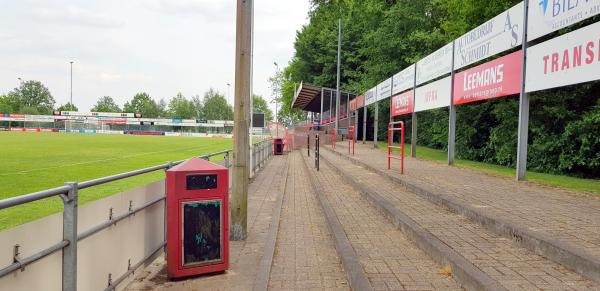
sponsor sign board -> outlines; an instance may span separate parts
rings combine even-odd
[[[369,90],[365,93],[365,105],[369,105],[377,101],[376,94],[376,88],[373,88]]]
[[[450,73],[452,65],[452,42],[443,47],[426,57],[417,62],[416,67],[416,73],[417,85],[419,85],[426,82],[449,73]]]
[[[391,96],[392,84],[392,78],[390,78],[380,83],[377,87],[377,101],[385,99],[390,97]]]
[[[449,76],[445,78],[431,83],[416,89],[415,98],[414,111],[417,112],[448,106],[450,105],[451,85],[451,77]]]
[[[526,91],[530,92],[581,83],[600,79],[600,21],[593,24],[539,44],[528,49],[527,54],[527,64]]]
[[[87,112],[67,111],[60,111],[60,115],[67,116],[92,116],[113,117],[127,117],[131,118],[136,117],[141,117],[141,113],[139,116],[135,116],[139,114],[129,113],[120,113],[98,112]]]
[[[522,45],[522,32],[524,3],[521,2],[460,37],[455,42],[455,63],[454,70],[459,69],[518,46]]]
[[[476,67],[455,74],[454,90],[453,95],[453,104],[457,105],[520,93],[522,62],[522,51],[518,51],[494,60]]]
[[[414,105],[414,90],[411,90],[392,97],[391,106],[391,114],[393,117],[412,113]]]
[[[411,88],[414,86],[415,65],[414,64],[398,73],[393,76],[393,80],[392,95],[394,95]]]
[[[529,1],[528,34],[528,42],[555,31],[569,26],[591,17],[600,13],[600,0],[524,0]]]

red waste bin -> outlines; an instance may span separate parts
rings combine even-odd
[[[274,145],[274,155],[283,155],[284,143],[282,138],[275,138],[273,143]]]
[[[194,158],[167,170],[166,190],[167,249],[167,269],[168,277],[172,279],[209,273],[221,272],[227,270],[229,261],[228,182],[228,169],[224,167],[202,159]]]

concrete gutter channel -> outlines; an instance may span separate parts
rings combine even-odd
[[[348,278],[349,283],[352,290],[366,290],[364,291],[374,290],[364,271],[357,255],[346,235],[344,230],[327,198],[324,196],[322,187],[313,174],[310,173],[307,163],[311,161],[307,161],[303,154],[300,154],[303,160],[304,167],[308,174],[313,191],[315,191],[326,218],[328,226],[334,237],[335,247],[341,258],[344,269]]]
[[[265,245],[264,251],[258,266],[258,272],[253,283],[253,290],[268,290],[268,286],[270,279],[270,275],[276,246],[277,238],[280,222],[281,212],[283,201],[287,187],[287,180],[290,160],[286,157],[285,173],[282,192],[279,195],[275,204],[272,216],[271,224],[268,231],[269,231]]]
[[[430,257],[441,266],[450,266],[454,277],[466,290],[508,290],[499,283],[468,261],[457,252],[421,226],[408,216],[398,209],[394,207],[390,201],[371,191],[353,179],[349,178],[339,167],[322,156],[323,160],[337,173],[345,180],[364,195],[374,206],[382,211],[388,219],[406,235],[411,240]]]
[[[600,283],[600,258],[543,234],[526,230],[506,220],[500,218],[487,216],[482,212],[454,200],[442,194],[432,192],[415,184],[394,176],[383,170],[375,168],[357,159],[324,147],[328,151],[380,175],[437,205],[444,207],[453,212],[460,214],[477,223],[489,230],[512,240],[522,247],[562,265],[591,280]],[[324,158],[324,160],[354,186],[369,197],[369,199],[389,215],[392,215],[395,224],[397,219],[386,208],[390,208],[383,198],[375,199],[370,197],[377,194],[372,194],[342,173],[338,167]],[[380,205],[377,203],[385,203]]]

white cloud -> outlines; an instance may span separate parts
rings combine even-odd
[[[231,20],[232,11],[235,10],[235,1],[196,0],[158,0],[158,3],[151,4],[156,11],[171,14],[187,16],[198,16],[203,17],[205,21],[216,21]]]
[[[123,82],[121,81],[143,82],[148,82],[153,80],[152,76],[147,75],[143,74],[130,73],[126,74],[112,73],[102,73],[98,76],[102,81],[117,82],[115,81]]]
[[[121,20],[99,13],[75,6],[69,6],[65,7],[55,7],[51,8],[45,7],[37,8],[32,11],[32,15],[39,20],[64,23],[64,24],[88,26],[104,28],[114,28],[122,26],[124,24]]]
[[[40,80],[48,87],[59,104],[68,101],[70,90],[69,61],[74,59],[73,76],[74,103],[82,110],[89,110],[100,96],[112,96],[121,105],[138,92],[145,91],[156,99],[168,99],[181,91],[185,96],[202,95],[211,87],[222,92],[227,92],[227,83],[231,84],[231,96],[234,92],[235,66],[235,0],[107,0],[97,1],[75,0],[22,0],[3,3],[0,12],[0,19],[9,25],[0,26],[0,92],[6,92],[18,85],[18,77],[30,80]],[[271,94],[267,80],[274,72],[274,60],[283,66],[292,58],[295,31],[305,23],[310,3],[305,0],[255,0],[255,28],[253,89],[256,93],[270,100]]]

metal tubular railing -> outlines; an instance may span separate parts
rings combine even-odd
[[[315,167],[317,171],[319,171],[320,165],[320,134],[316,134],[315,139]]]
[[[404,146],[405,128],[403,120],[396,122],[390,122],[388,125],[388,155],[387,153],[388,161],[388,170],[391,169],[391,159],[401,160],[401,174],[404,174],[404,156],[405,158],[404,150]],[[401,131],[401,137],[400,141],[401,145],[400,147],[396,146],[392,146],[393,142],[393,136],[394,131]],[[400,149],[401,153],[400,152],[400,157],[393,156],[391,150],[393,148]],[[395,127],[395,125],[400,125],[400,127]]]
[[[15,197],[0,200],[0,210],[55,196],[61,197],[64,206],[63,215],[63,240],[28,257],[20,258],[19,251],[19,245],[15,245],[13,263],[0,270],[0,278],[20,269],[24,269],[28,265],[56,252],[63,250],[63,281],[63,290],[70,291],[75,291],[77,287],[77,243],[135,214],[164,200],[164,195],[134,209],[132,200],[127,213],[113,217],[106,221],[82,232],[78,233],[77,227],[78,191],[87,188],[120,180],[161,170],[166,170],[183,162],[182,160],[100,178],[79,183],[75,182],[69,182],[62,186]],[[273,156],[272,140],[267,140],[256,144],[253,153],[257,157],[254,161],[253,170],[264,165],[267,159]],[[163,242],[160,246],[148,256],[133,266],[129,265],[127,272],[114,281],[109,279],[107,290],[112,290],[130,275],[147,260],[158,252],[167,242]],[[208,160],[213,157],[223,156],[223,163],[226,168],[231,168],[231,150],[223,151],[200,156],[198,157]]]
[[[353,126],[349,126],[348,129],[348,154],[351,154],[353,157],[355,154],[355,127]]]

